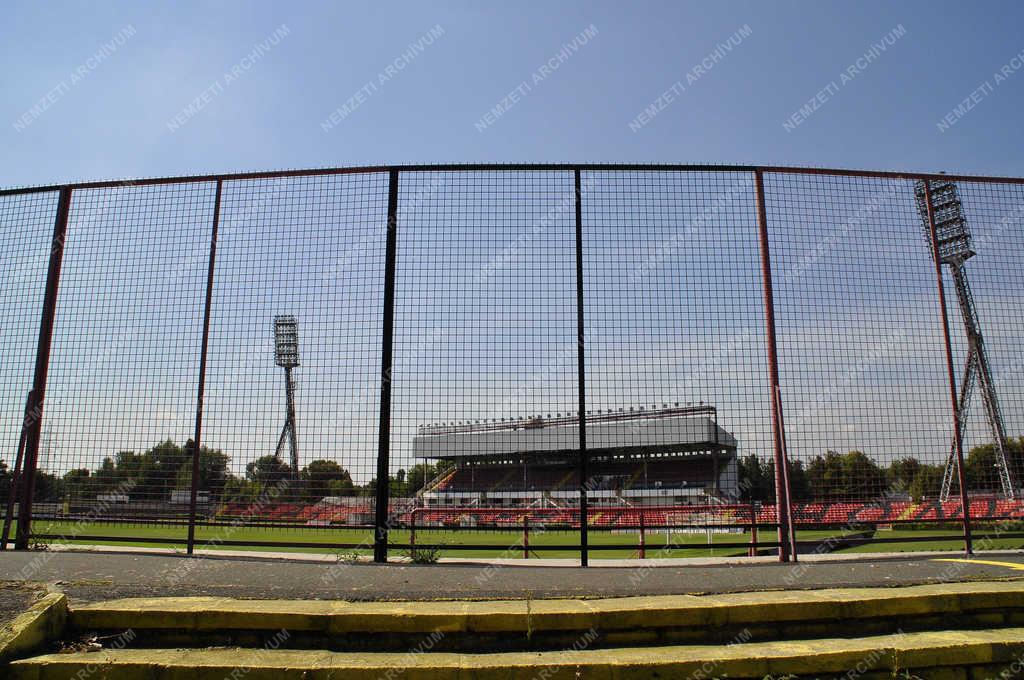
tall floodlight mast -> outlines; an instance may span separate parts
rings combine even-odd
[[[299,365],[297,319],[292,315],[279,315],[274,318],[275,349],[276,363],[285,369],[286,409],[286,420],[274,455],[280,460],[286,441],[290,449],[290,461],[292,476],[297,478],[299,474],[299,465],[296,434],[294,393],[295,387],[291,370]]]
[[[948,266],[953,280],[963,320],[968,345],[963,377],[958,398],[959,425],[961,442],[965,431],[966,415],[976,383],[980,390],[983,404],[994,442],[997,468],[1003,495],[1010,500],[1016,496],[1007,459],[1005,430],[976,308],[965,271],[965,262],[975,254],[972,248],[971,237],[956,184],[949,181],[930,181],[929,186],[940,262]],[[953,478],[956,474],[955,436],[945,468],[939,500],[946,501],[950,496]],[[923,222],[926,241],[931,249],[931,232],[927,213],[925,181],[916,181],[915,192],[918,208]]]

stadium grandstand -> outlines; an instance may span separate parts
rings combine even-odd
[[[707,505],[737,497],[737,439],[718,425],[714,406],[665,406],[659,409],[634,408],[588,414],[585,421],[588,459],[587,497],[597,504],[612,507]],[[442,472],[419,492],[422,507],[568,508],[578,503],[580,483],[578,472],[579,419],[575,413],[522,418],[422,425],[413,440],[414,457],[440,465]]]

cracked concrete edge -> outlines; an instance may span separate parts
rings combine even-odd
[[[24,612],[0,629],[0,664],[6,664],[14,659],[31,653],[41,648],[48,642],[60,638],[64,631],[68,620],[68,603],[65,595],[57,592],[51,592],[35,602]]]
[[[138,649],[42,656],[17,662],[10,667],[17,680],[46,680],[71,677],[83,668],[102,666],[107,673],[140,680],[155,679],[222,680],[238,667],[257,672],[249,677],[316,680],[341,677],[374,680],[399,674],[404,678],[467,679],[577,678],[581,675],[605,679],[650,678],[655,671],[666,677],[712,677],[753,678],[786,675],[802,677],[857,671],[863,677],[894,677],[898,670],[927,669],[927,677],[985,678],[1020,660],[1024,644],[1024,628],[989,630],[918,632],[859,638],[769,642],[740,645],[705,645],[469,654],[441,652],[344,652],[218,648],[196,650],[166,649]]]

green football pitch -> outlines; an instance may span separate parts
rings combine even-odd
[[[262,528],[239,526],[197,526],[196,549],[320,553],[332,553],[344,558],[372,553],[373,533],[369,529],[284,527]],[[185,550],[187,530],[182,526],[104,522],[77,522],[38,520],[33,523],[33,533],[60,537],[38,539],[39,543],[76,545],[89,544],[162,547]],[[416,533],[416,545],[441,544],[441,557],[497,557],[518,558],[523,556],[522,530],[457,530],[419,529]],[[747,548],[717,547],[721,544],[750,542],[750,533],[671,533],[648,531],[646,535],[646,557],[696,557],[745,555]],[[900,552],[963,549],[957,530],[922,529],[918,530],[884,530],[875,532],[875,537],[889,539],[929,537],[928,541],[870,543],[842,549],[836,552]],[[638,557],[638,534],[633,532],[592,531],[589,536],[593,559]],[[543,548],[578,543],[578,531],[556,530],[543,531],[538,528],[530,532],[531,557],[565,558],[578,556],[579,551]],[[1024,539],[998,538],[985,541],[985,549],[1016,549],[1024,547]],[[843,532],[825,531],[798,531],[797,538],[802,541],[822,541]],[[410,537],[408,530],[392,530],[389,535],[391,544],[408,544]],[[224,545],[222,541],[282,544],[278,545]],[[760,531],[760,541],[774,541],[774,532]],[[341,548],[330,544],[352,544],[358,547]],[[307,543],[305,547],[290,547],[286,543]],[[166,542],[154,543],[138,539],[161,539]],[[455,544],[468,547],[455,550]]]

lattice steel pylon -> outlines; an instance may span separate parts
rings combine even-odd
[[[1005,429],[985,346],[978,315],[965,270],[965,262],[976,254],[972,248],[971,237],[956,184],[949,181],[930,181],[927,189],[924,181],[915,181],[915,195],[928,246],[932,249],[931,230],[927,213],[926,190],[930,189],[939,261],[948,266],[954,283],[968,343],[968,350],[958,397],[959,435],[962,442],[966,426],[966,414],[977,382],[980,389],[983,404],[992,434],[1001,489],[1005,498],[1014,499],[1016,495],[1008,462]],[[954,436],[945,467],[939,500],[946,501],[950,496],[953,479],[956,474],[956,436]]]
[[[280,460],[286,441],[290,449],[290,465],[293,478],[299,478],[299,463],[297,446],[295,404],[294,395],[295,385],[291,369],[299,366],[297,321],[294,315],[276,315],[274,319],[275,349],[276,363],[285,369],[286,408],[286,419],[274,455]]]

